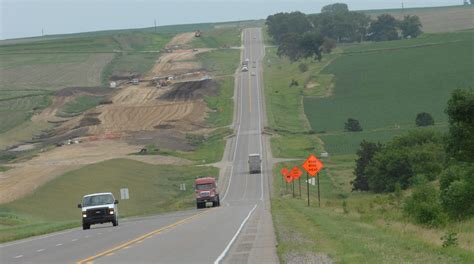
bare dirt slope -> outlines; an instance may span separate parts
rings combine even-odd
[[[142,82],[138,85],[127,85],[108,95],[111,103],[102,105],[88,111],[82,115],[65,120],[58,120],[56,114],[59,108],[76,94],[62,93],[57,94],[51,106],[32,119],[41,122],[49,122],[64,121],[50,133],[56,141],[46,138],[45,142],[55,143],[59,139],[63,140],[73,136],[82,138],[83,143],[59,147],[47,152],[41,153],[36,157],[28,161],[11,165],[15,168],[4,172],[0,172],[0,203],[11,201],[31,192],[44,183],[67,172],[86,165],[117,158],[127,158],[155,164],[189,164],[189,161],[172,157],[158,156],[129,156],[128,154],[137,152],[146,144],[153,143],[165,148],[188,150],[184,133],[197,131],[204,128],[204,120],[208,111],[203,96],[216,94],[216,88],[212,81],[206,80],[195,82],[183,82],[164,87],[157,87],[149,82]],[[166,53],[158,59],[153,69],[142,79],[150,79],[156,76],[185,74],[199,71],[201,66],[195,59],[195,54],[206,51],[180,50],[170,53]],[[169,45],[184,45],[195,36],[191,33],[185,33],[174,38]]]
[[[50,180],[67,172],[84,166],[90,164],[101,162],[107,160],[119,158],[128,158],[153,164],[188,164],[189,162],[175,157],[157,156],[135,156],[131,157],[127,154],[139,151],[140,147],[131,145],[119,141],[106,140],[102,141],[87,142],[80,144],[68,145],[43,153],[37,157],[25,162],[12,165],[14,168],[0,174],[0,204],[14,200],[34,190],[38,187]]]

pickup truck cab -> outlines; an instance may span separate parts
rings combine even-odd
[[[110,222],[115,226],[119,225],[118,224],[118,200],[115,199],[112,193],[108,192],[109,193],[97,193],[85,195],[82,200],[82,204],[78,204],[78,208],[81,208],[82,216],[82,225],[84,230],[89,229],[92,224],[99,224]]]
[[[216,181],[213,177],[204,177],[195,179],[195,183],[196,203],[197,209],[205,208],[207,203],[212,202],[212,207],[220,206],[220,201],[219,194],[217,190]]]

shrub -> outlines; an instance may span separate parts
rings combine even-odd
[[[470,165],[453,165],[449,167],[442,173],[440,181],[441,197],[441,202],[445,210],[450,217],[454,219],[463,219],[474,215],[474,166]]]
[[[423,184],[425,185],[420,185],[414,190],[412,195],[405,200],[404,211],[405,213],[414,219],[417,223],[426,225],[432,227],[440,226],[444,223],[446,218],[441,205],[439,198],[439,194],[437,190],[433,186],[428,184]]]
[[[442,243],[443,241],[442,246],[444,247],[457,246],[458,242],[457,237],[457,233],[453,232],[449,232],[447,233],[441,237]]]
[[[346,131],[355,132],[361,131],[363,130],[358,120],[352,118],[348,118],[348,119],[344,126]]]
[[[304,63],[300,63],[298,67],[301,73],[303,73],[307,71],[308,71],[308,65]]]
[[[416,122],[416,126],[429,126],[434,125],[434,120],[432,116],[428,113],[424,112],[417,114],[415,122]]]

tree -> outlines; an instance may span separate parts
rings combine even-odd
[[[434,180],[442,172],[445,159],[445,155],[443,147],[443,139],[440,133],[427,130],[415,130],[401,136],[396,137],[385,145],[383,149],[375,154],[371,161],[365,169],[367,180],[368,178],[369,189],[375,192],[394,192],[396,183],[399,183],[401,188],[405,189],[414,183],[416,177],[426,178],[428,180]]]
[[[450,166],[442,173],[440,178],[441,202],[445,210],[451,218],[458,220],[469,217],[474,215],[474,165],[471,163],[458,163]]]
[[[370,39],[374,41],[385,41],[394,40],[398,39],[397,20],[392,16],[388,14],[383,14],[378,16],[376,20],[371,22],[369,30]]]
[[[312,26],[309,21],[306,15],[300,12],[293,12],[289,13],[278,13],[267,17],[266,23],[268,30],[269,35],[275,40],[278,45],[284,36],[290,33],[300,35],[304,33],[308,32],[312,30]]]
[[[415,122],[416,122],[416,126],[429,126],[434,125],[434,120],[432,116],[429,113],[423,112],[417,114]]]
[[[379,143],[369,142],[364,140],[360,143],[360,147],[357,151],[358,160],[357,158],[356,163],[356,167],[354,170],[355,179],[350,182],[353,186],[352,190],[368,191],[369,189],[368,181],[366,171],[367,166],[371,163],[373,158],[375,154],[381,150],[383,146]]]
[[[439,200],[439,193],[437,189],[433,186],[429,184],[425,183],[420,185],[415,188],[412,195],[406,199],[404,207],[404,212],[413,217],[417,223],[423,224],[429,226],[438,226],[444,223],[446,218]]]
[[[422,34],[422,30],[421,29],[422,25],[418,16],[413,16],[407,15],[406,17],[405,15],[403,20],[399,22],[399,26],[401,31],[404,38],[409,38],[407,37],[415,38]]]
[[[334,3],[336,4],[332,4],[324,6],[321,10],[321,13],[345,13],[349,12],[348,5],[344,3]]]
[[[358,120],[352,118],[348,118],[348,119],[344,126],[346,131],[356,132],[361,131],[363,130]]]
[[[449,99],[447,108],[445,112],[448,114],[449,122],[449,131],[447,139],[447,151],[449,155],[459,161],[474,162],[474,92],[472,89],[468,90],[462,90],[458,89],[453,92],[451,98]]]

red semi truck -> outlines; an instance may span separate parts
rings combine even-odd
[[[212,202],[212,207],[220,206],[220,201],[219,194],[217,190],[216,181],[213,177],[204,177],[195,179],[195,183],[196,203],[197,209],[206,208],[206,204]]]

